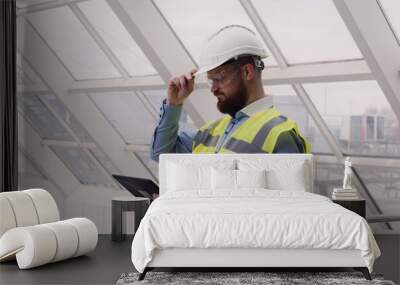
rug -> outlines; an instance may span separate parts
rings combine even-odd
[[[361,272],[148,272],[144,280],[138,281],[139,273],[123,273],[115,285],[140,285],[151,284],[164,285],[162,284],[177,285],[196,284],[231,285],[235,284],[239,285],[253,284],[282,285],[312,284],[343,285],[351,284],[386,285],[396,285],[392,281],[384,280],[382,276],[378,275],[372,275],[373,281],[366,280]]]

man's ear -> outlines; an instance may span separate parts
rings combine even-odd
[[[256,71],[255,68],[252,64],[248,63],[243,66],[244,69],[245,79],[249,81],[253,80],[256,74],[255,75]]]

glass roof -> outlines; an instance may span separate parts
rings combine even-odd
[[[174,0],[165,1],[161,0],[155,0],[155,2],[173,29],[194,59],[198,63],[203,43],[214,33],[224,26],[234,24],[244,25],[252,29],[258,36],[261,39],[252,22],[240,4],[238,0],[224,0],[216,1],[210,0],[196,1]],[[265,47],[271,56],[265,60],[266,66],[277,65],[277,64],[266,45]],[[229,6],[229,13],[224,12]],[[188,13],[188,11],[197,11],[194,13]],[[179,9],[176,7],[182,7]]]
[[[94,142],[94,141],[89,134],[75,118],[66,108],[63,104],[58,98],[58,97],[53,94],[47,94],[45,95],[40,95],[39,98],[47,103],[62,119],[65,124],[68,125],[81,142]]]
[[[27,158],[20,148],[18,151],[18,173],[23,175],[24,176],[28,175],[29,176],[42,176],[42,175],[38,170],[32,163],[30,159]]]
[[[26,63],[21,56],[17,51],[16,56],[17,62],[17,66],[21,69],[23,73],[25,78],[32,84],[43,84],[42,80],[39,78],[35,71],[31,68],[29,64]]]
[[[42,139],[49,139],[70,141],[74,141],[73,137],[72,137],[57,119],[50,111],[40,100],[37,96],[33,95],[22,95],[18,97],[18,106],[23,112],[24,117],[31,123],[33,128],[38,132]]]
[[[109,93],[95,93],[91,95],[92,98],[98,107],[107,119],[124,140],[128,144],[149,144],[156,122],[148,110],[147,111],[144,105],[134,93],[128,92],[111,92]]]
[[[396,0],[379,0],[379,4],[380,3],[384,13],[396,37],[399,44],[400,46],[400,1]]]
[[[83,184],[97,185],[101,185],[106,186],[110,184],[99,168],[85,151],[80,149],[74,148],[68,148],[56,146],[49,146],[55,153],[64,163],[79,181]]]
[[[93,26],[110,48],[131,76],[139,76],[157,74],[157,72],[148,60],[117,17],[116,16],[108,5],[106,1],[102,0],[93,0],[80,3],[79,7],[84,13],[86,15]]]
[[[32,24],[56,54],[71,73],[76,80],[108,78],[122,77],[83,26],[75,16],[69,7],[62,7],[29,14],[27,17]]]
[[[89,150],[97,160],[102,166],[104,168],[108,171],[109,174],[119,174],[120,172],[118,169],[105,153],[100,149],[99,148],[95,148]]]
[[[294,1],[290,0],[253,0],[252,2],[263,21],[281,50],[288,63],[292,64],[334,61],[341,60],[358,59],[362,58],[362,56],[333,3],[332,0],[298,0]]]
[[[398,122],[382,91],[376,81],[362,81],[358,82],[339,82],[312,84],[305,84],[304,87],[332,132],[337,139],[343,152],[350,154],[400,156],[400,136],[398,132],[399,126]]]

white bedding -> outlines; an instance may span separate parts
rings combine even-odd
[[[152,203],[141,223],[134,238],[132,246],[132,261],[136,269],[141,273],[152,258],[155,249],[175,248],[246,248],[337,249],[359,249],[366,265],[372,273],[373,261],[381,254],[367,222],[358,215],[337,205],[324,196],[305,192],[258,189],[249,189],[239,191],[220,191],[217,198],[215,193],[209,195],[195,190],[190,191],[166,193]]]

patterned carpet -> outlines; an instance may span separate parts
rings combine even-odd
[[[144,280],[138,281],[139,273],[132,273],[122,274],[115,285],[154,284],[161,285],[165,284],[174,285],[198,284],[229,285],[237,284],[244,285],[249,284],[286,285],[309,284],[345,285],[349,284],[388,285],[396,285],[392,281],[384,280],[382,276],[372,275],[373,281],[366,280],[361,272],[148,272]]]

